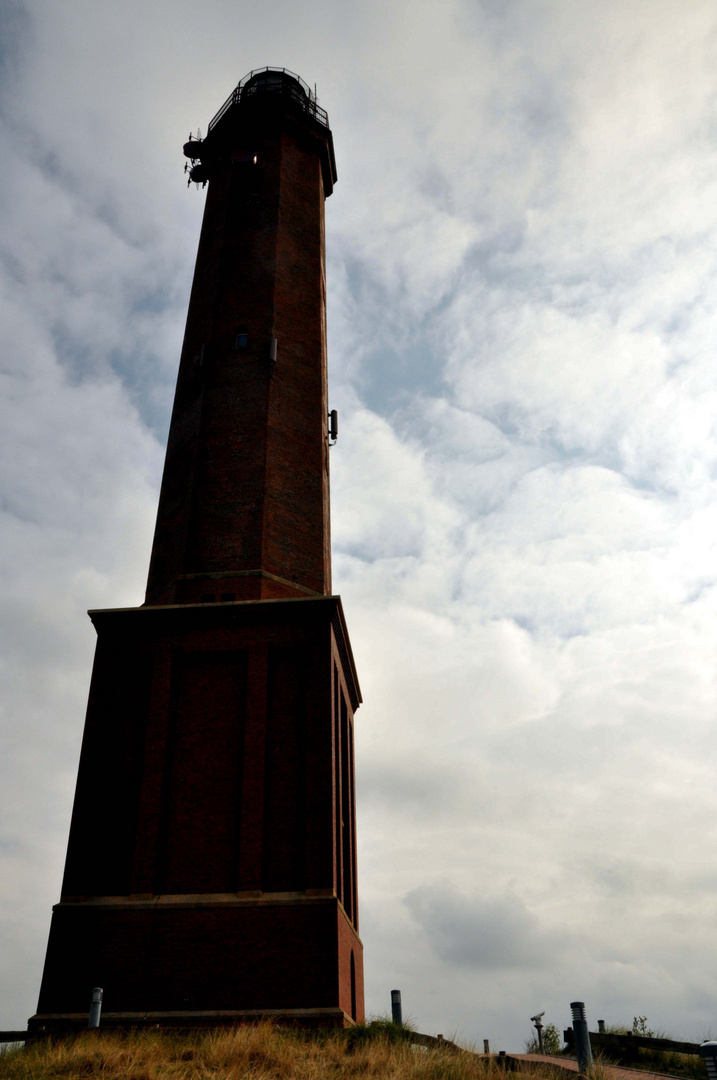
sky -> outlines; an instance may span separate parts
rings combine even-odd
[[[282,0],[122,0],[6,0],[0,9],[0,131],[3,179],[0,240],[0,1029],[22,1027],[35,1010],[51,911],[59,893],[94,645],[87,609],[138,605],[143,598],[170,409],[205,194],[183,178],[182,142],[209,120],[246,72],[265,65],[287,66],[317,88],[334,133],[339,179],[327,206],[330,403],[340,414],[340,440],[331,453],[334,586],[343,599],[364,699],[356,718],[360,909],[369,1014],[387,1014],[393,987],[418,1030],[521,1051],[535,1011],[563,1030],[574,999],[585,1000],[590,1027],[646,1016],[651,1027],[690,1041],[717,1035],[717,771],[710,765],[717,715],[717,7],[706,0]]]

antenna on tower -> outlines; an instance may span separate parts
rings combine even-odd
[[[203,142],[200,127],[194,136],[190,130],[189,140],[183,145],[184,156],[189,159],[189,163],[185,162],[184,170],[185,174],[189,173],[188,186],[193,182],[198,186],[204,187],[208,178],[207,166],[201,162]]]

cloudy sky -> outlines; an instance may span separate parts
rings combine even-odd
[[[630,1021],[635,1014],[681,1038],[717,1035],[717,726],[717,7],[704,0],[205,0],[5,0],[0,11],[0,116],[3,194],[0,206],[0,633],[1,639],[0,1028],[21,1027],[35,1008],[52,904],[59,892],[94,641],[86,608],[142,603],[171,400],[205,195],[184,183],[181,147],[190,130],[202,129],[242,75],[264,64],[286,66],[316,85],[334,131],[340,182],[327,205],[331,406],[341,410],[341,438],[331,457],[335,587],[344,600],[365,701],[357,717],[361,908],[369,1013],[386,1013],[394,986],[419,1029],[521,1050],[535,1010],[563,1028],[573,999],[586,1000],[589,1020]]]

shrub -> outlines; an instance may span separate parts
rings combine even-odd
[[[562,1038],[559,1030],[553,1023],[545,1026],[543,1034],[544,1053],[554,1056],[561,1054],[562,1044]]]
[[[543,1034],[543,1052],[545,1055],[556,1056],[561,1054],[562,1050],[562,1039],[559,1029],[553,1024],[544,1025]],[[540,1049],[537,1034],[525,1042],[525,1051],[528,1053],[540,1053]]]
[[[636,1036],[647,1037],[651,1038],[656,1036],[653,1030],[647,1027],[647,1020],[646,1016],[638,1016],[633,1018],[632,1030],[632,1034]]]

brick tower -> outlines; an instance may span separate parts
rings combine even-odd
[[[61,899],[54,911],[37,1013],[28,1023],[32,1030],[84,1025],[92,987],[104,987],[103,1024],[217,1024],[268,1016],[314,1026],[363,1020],[362,946],[358,937],[354,795],[353,714],[361,699],[340,599],[331,595],[324,206],[337,175],[328,118],[303,80],[284,70],[267,68],[247,75],[211,122],[205,140],[187,143],[192,179],[209,183],[172,417],[145,603],[141,608],[91,611],[98,636]]]

